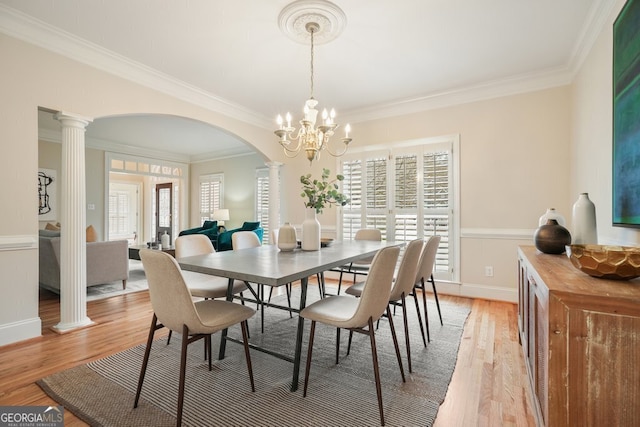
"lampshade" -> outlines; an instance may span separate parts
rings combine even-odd
[[[220,221],[224,221],[229,220],[229,210],[227,209],[220,209],[215,211],[214,211],[212,215],[212,220]]]

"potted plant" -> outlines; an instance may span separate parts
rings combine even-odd
[[[316,217],[316,213],[322,213],[324,208],[336,205],[344,206],[349,202],[349,198],[339,191],[338,182],[343,180],[344,176],[338,174],[335,179],[329,180],[330,173],[329,169],[324,168],[320,180],[311,178],[311,174],[301,175],[300,180],[303,190],[301,196],[305,200],[306,214],[305,219],[302,225],[302,250],[319,250],[321,245],[320,236],[320,224]]]
[[[324,208],[328,206],[338,205],[343,206],[351,201],[342,193],[338,191],[339,189],[337,182],[344,180],[344,176],[339,174],[333,180],[329,181],[330,171],[329,169],[324,168],[320,180],[311,178],[311,174],[302,175],[300,178],[303,190],[301,197],[305,198],[305,207],[315,209],[315,213],[322,213]]]

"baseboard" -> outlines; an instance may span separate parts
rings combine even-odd
[[[438,294],[443,294],[471,298],[477,298],[517,303],[518,299],[517,289],[476,284],[460,284],[449,282],[443,282],[436,280]],[[324,272],[327,279],[339,280],[339,272]],[[352,283],[352,275],[348,275],[346,280],[348,284]],[[359,280],[363,280],[363,276],[359,276]],[[426,288],[429,292],[430,287]]]
[[[0,346],[2,346],[13,343],[41,336],[42,325],[39,317],[27,319],[22,321],[9,323],[8,324],[0,325]]]

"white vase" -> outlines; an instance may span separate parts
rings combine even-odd
[[[581,193],[578,199],[573,206],[572,219],[572,244],[597,244],[597,236],[596,213],[595,206],[588,196],[588,193]]]
[[[548,208],[545,213],[539,219],[539,226],[547,224],[548,220],[553,219],[557,221],[560,226],[566,227],[566,221],[563,215],[558,212],[555,208]]]
[[[277,244],[278,248],[282,251],[293,251],[297,246],[297,237],[295,228],[287,221],[278,231],[278,237]]]
[[[166,229],[163,235],[161,235],[161,248],[164,249],[169,249],[170,247],[170,237],[167,232]]]
[[[319,221],[317,220],[315,208],[306,208],[305,219],[302,224],[302,250],[311,251],[319,250],[321,245],[320,234],[321,227]]]

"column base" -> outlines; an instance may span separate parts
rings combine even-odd
[[[67,323],[63,323],[61,322],[56,325],[50,328],[55,332],[61,334],[67,333],[75,330],[85,328],[86,328],[97,324],[87,317],[79,322]]]

